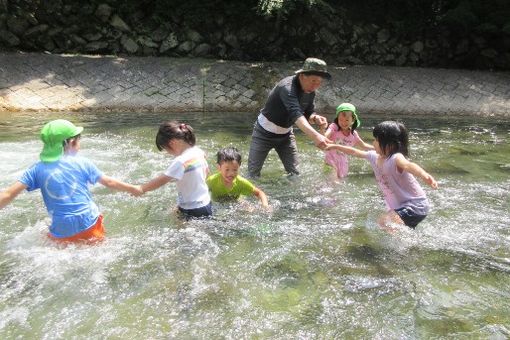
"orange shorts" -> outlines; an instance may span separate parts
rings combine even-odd
[[[103,216],[100,214],[95,224],[91,227],[81,232],[69,237],[61,238],[57,238],[48,233],[48,235],[52,240],[60,242],[68,242],[72,243],[77,242],[93,243],[98,242],[103,240],[105,236],[105,231],[103,223]]]

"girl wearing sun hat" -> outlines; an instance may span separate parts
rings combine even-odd
[[[328,139],[332,140],[335,144],[339,144],[349,146],[356,146],[364,150],[373,150],[373,146],[364,142],[358,134],[356,130],[361,124],[354,105],[350,103],[341,103],[336,109],[336,116],[334,120],[329,126],[325,134]],[[335,170],[337,178],[347,177],[349,164],[347,156],[345,154],[335,150],[325,151],[325,163],[333,167]]]

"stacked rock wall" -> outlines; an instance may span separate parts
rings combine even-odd
[[[172,1],[122,1],[110,0],[85,2],[76,0],[31,1],[13,0],[0,0],[0,48],[5,51],[19,50],[35,52],[147,56],[194,57],[248,61],[276,61],[301,60],[308,56],[318,56],[333,64],[403,66],[510,70],[510,19],[498,26],[477,21],[475,28],[462,31],[452,18],[449,25],[425,21],[423,16],[411,27],[412,18],[384,16],[374,19],[369,8],[337,5],[296,8],[286,16],[265,16],[256,11],[257,2],[252,0],[225,2],[219,1],[201,2],[199,7],[192,1],[171,5]]]

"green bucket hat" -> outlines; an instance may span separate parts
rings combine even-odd
[[[83,131],[83,127],[77,127],[72,123],[66,120],[60,119],[58,120],[54,120],[44,125],[41,131],[40,136],[44,144],[43,150],[40,154],[41,161],[46,162],[54,162],[61,158],[64,152],[63,142],[70,138],[78,135]]]
[[[347,103],[341,103],[336,109],[336,118],[338,118],[340,112],[345,111],[351,111],[353,116],[353,121],[352,130],[356,129],[357,128],[361,125],[361,122],[357,115],[355,106],[353,104]]]
[[[307,58],[304,63],[302,68],[296,71],[295,74],[300,74],[302,73],[307,74],[305,73],[315,74],[327,79],[331,79],[331,75],[327,70],[327,66],[326,62],[320,59],[316,58]]]

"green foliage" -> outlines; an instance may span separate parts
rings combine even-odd
[[[508,22],[508,23],[504,25],[502,31],[508,35],[510,35],[510,22]]]
[[[144,14],[145,18],[162,23],[172,21],[178,21],[182,26],[193,27],[201,27],[205,24],[209,24],[218,18],[230,17],[237,20],[242,23],[254,16],[257,4],[257,0],[234,0],[230,1],[214,0],[202,1],[204,0],[190,0],[186,1],[172,0],[109,0],[108,4],[117,4],[115,8],[122,9],[123,13],[130,14],[136,12],[140,12]]]
[[[471,27],[476,27],[479,23],[479,19],[473,12],[471,5],[469,1],[461,1],[457,6],[447,11],[443,17],[442,16],[441,22],[449,27],[455,31],[465,32],[469,31]]]
[[[440,23],[454,32],[458,32],[463,34],[467,34],[473,31],[481,33],[494,34],[502,30],[507,21],[510,16],[510,2],[506,0],[459,0],[455,1],[451,0],[447,2],[450,6],[440,19]]]
[[[258,12],[265,16],[270,16],[275,15],[281,17],[285,17],[289,16],[293,12],[300,8],[304,7],[309,9],[313,7],[321,7],[332,8],[326,1],[320,0],[259,0],[257,8]]]

